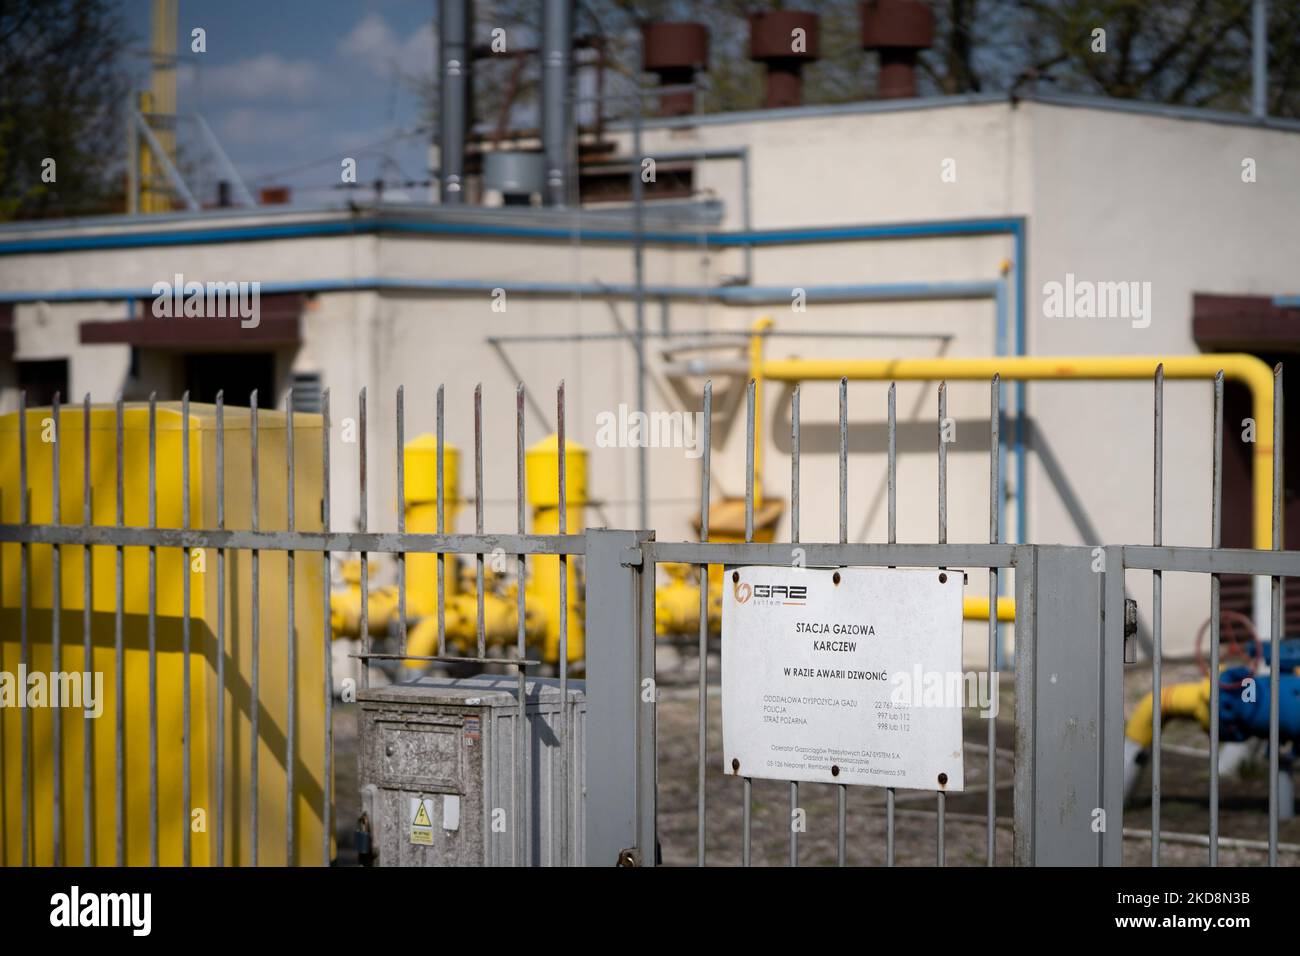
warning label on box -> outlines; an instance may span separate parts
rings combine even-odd
[[[410,799],[410,816],[409,839],[411,844],[433,846],[433,819],[434,801],[432,797],[416,797]]]

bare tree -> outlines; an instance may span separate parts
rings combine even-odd
[[[111,0],[0,0],[0,218],[62,216],[120,210],[124,189],[118,175],[125,146],[121,110],[127,87],[122,55],[125,45],[125,31]],[[50,177],[48,160],[53,160],[53,182]]]

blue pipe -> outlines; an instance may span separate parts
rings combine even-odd
[[[110,248],[123,248],[381,233],[475,236],[489,238],[511,238],[627,242],[635,237],[629,230],[548,228],[461,223],[425,223],[375,219],[368,221],[325,222],[149,232],[0,242],[0,255]],[[1026,355],[1026,222],[1023,216],[907,223],[714,232],[706,234],[654,231],[643,234],[646,242],[667,245],[703,245],[719,248],[846,241],[933,238],[1010,234],[1013,238],[1012,267],[1016,275],[1014,334],[1016,356]],[[327,291],[333,289],[404,289],[457,292],[479,292],[486,288],[504,288],[524,294],[627,294],[626,287],[580,286],[552,283],[513,284],[447,280],[376,279],[319,281],[309,289],[294,283],[265,284],[263,291]],[[667,298],[677,295],[750,305],[789,301],[790,289],[739,287],[710,288],[654,287],[645,292]],[[1025,382],[1016,382],[1016,416],[1013,440],[1017,496],[1016,541],[1027,541],[1027,466],[1024,448]],[[851,290],[893,289],[881,299],[943,298],[945,283],[887,286],[825,286],[806,291],[811,302],[821,293],[824,301],[850,301]],[[70,301],[153,297],[128,290],[91,290],[86,293],[0,293],[0,301]],[[960,298],[989,295],[973,289],[989,283],[952,283],[947,286],[967,288]],[[1300,307],[1300,296],[1286,296],[1273,300],[1280,307]]]
[[[260,283],[261,295],[353,291],[417,291],[456,294],[488,294],[497,289],[521,295],[568,296],[576,292],[589,297],[621,297],[633,295],[634,287],[628,284],[545,282],[523,282],[508,280],[450,279],[427,279],[384,277],[367,277],[343,279],[315,279]],[[963,282],[854,284],[803,287],[808,303],[939,300],[997,298],[1001,284],[996,281],[971,281]],[[702,298],[737,306],[791,304],[792,286],[682,286],[652,285],[645,288],[647,296],[698,301]],[[156,297],[152,287],[112,288],[0,292],[0,302],[64,302],[146,300]]]
[[[557,241],[628,242],[635,237],[631,230],[588,228],[577,229],[464,223],[437,223],[378,219],[366,221],[355,220],[171,230],[0,241],[0,255],[9,255],[97,249],[204,244],[383,233],[473,236],[487,238],[552,239]],[[707,246],[719,248],[842,241],[989,235],[1016,233],[1022,229],[1023,220],[1017,217],[834,227],[812,227],[708,233],[668,231],[647,231],[645,241],[667,245]]]

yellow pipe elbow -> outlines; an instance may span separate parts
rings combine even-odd
[[[1170,685],[1161,689],[1161,713],[1162,725],[1165,720],[1176,718],[1196,720],[1203,728],[1208,730],[1210,719],[1210,688],[1209,680]],[[1153,708],[1152,693],[1147,693],[1138,704],[1125,726],[1125,736],[1145,748],[1151,747],[1153,736]]]
[[[996,372],[1006,381],[1089,380],[1150,380],[1161,363],[1167,380],[1213,380],[1221,369],[1226,380],[1241,382],[1250,390],[1257,438],[1252,482],[1254,494],[1253,541],[1256,549],[1270,549],[1273,545],[1271,529],[1273,430],[1273,372],[1266,363],[1254,356],[1242,353],[1168,356],[1016,356],[981,358],[913,358],[877,360],[790,359],[761,361],[751,347],[752,374],[755,379],[789,382],[848,379],[876,381],[989,381]]]

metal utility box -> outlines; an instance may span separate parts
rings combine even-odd
[[[369,818],[377,866],[580,865],[584,860],[584,745],[586,702],[584,683],[570,680],[564,710],[557,680],[529,679],[525,685],[526,722],[520,733],[517,677],[488,675],[470,678],[423,677],[413,682],[358,692],[361,709],[359,771],[363,810]]]

